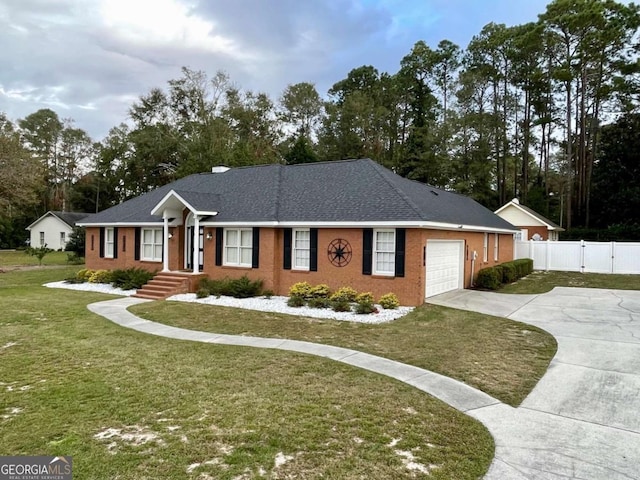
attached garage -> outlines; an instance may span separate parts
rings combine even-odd
[[[463,257],[464,247],[464,241],[460,240],[428,240],[426,247],[426,287],[425,298],[427,298],[450,291],[463,288],[464,268],[464,261]]]

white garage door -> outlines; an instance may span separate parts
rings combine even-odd
[[[428,240],[426,250],[426,298],[463,287],[463,255],[464,241]]]

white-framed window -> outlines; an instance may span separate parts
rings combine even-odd
[[[391,276],[395,275],[395,230],[374,230],[373,241],[373,275],[386,275]]]
[[[60,232],[60,243],[61,247],[65,247],[64,246],[66,242],[66,232]]]
[[[499,257],[499,235],[500,234],[496,233],[494,235],[494,261],[498,261]]]
[[[160,262],[162,261],[163,249],[163,230],[159,228],[155,229],[142,229],[141,234],[141,260],[145,261]]]
[[[488,262],[488,249],[489,235],[488,233],[484,233],[483,246],[483,262]]]
[[[292,268],[296,270],[309,270],[310,266],[310,229],[294,229],[292,239]]]
[[[114,258],[114,251],[115,237],[114,228],[105,228],[105,237],[104,254],[105,258]]]
[[[39,238],[40,246],[44,246],[45,242],[45,232],[41,231],[39,233]]]
[[[223,265],[248,267],[252,267],[252,242],[253,240],[252,229],[241,229],[225,228],[224,233],[224,252]]]

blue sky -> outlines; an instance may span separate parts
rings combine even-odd
[[[400,61],[416,41],[423,40],[434,47],[445,38],[463,47],[490,21],[512,25],[534,21],[546,8],[547,0],[179,0],[3,0],[0,4],[0,110],[14,121],[42,108],[52,108],[63,118],[72,118],[96,140],[100,140],[110,128],[126,120],[127,110],[134,100],[154,87],[165,87],[168,80],[179,77],[182,65],[211,74],[222,68],[240,88],[267,92],[275,101],[288,83],[313,82],[322,95],[353,68],[370,64],[382,71],[396,72]]]

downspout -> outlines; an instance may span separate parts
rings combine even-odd
[[[471,269],[471,278],[470,287],[473,288],[474,286],[474,279],[475,263],[477,256],[477,252],[474,250],[472,254]]]

